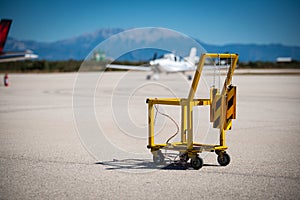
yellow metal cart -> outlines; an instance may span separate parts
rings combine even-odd
[[[152,151],[154,163],[159,164],[164,163],[164,156],[161,149],[171,150],[180,152],[179,153],[180,160],[186,163],[190,160],[190,165],[195,169],[200,169],[203,165],[203,161],[198,154],[204,151],[214,152],[218,155],[217,158],[218,163],[222,166],[228,165],[230,161],[230,156],[226,153],[227,147],[225,142],[226,138],[225,131],[231,129],[232,119],[236,119],[236,86],[231,85],[231,82],[238,59],[238,54],[228,54],[206,53],[201,55],[201,57],[194,75],[191,87],[187,98],[149,98],[145,101],[148,105],[148,143],[147,147]],[[177,142],[169,143],[155,144],[154,135],[154,123],[155,119],[154,114],[154,108],[156,104],[179,106],[181,106],[181,141]],[[231,59],[230,65],[227,74],[223,87],[221,91],[213,86],[210,90],[210,99],[194,99],[200,79],[204,65],[206,59],[217,59]],[[219,144],[203,144],[193,141],[193,109],[198,106],[210,106],[210,121],[213,123],[213,127],[220,129],[220,135]]]

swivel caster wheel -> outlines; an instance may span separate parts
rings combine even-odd
[[[199,170],[201,167],[202,169],[203,163],[203,162],[202,158],[201,158],[197,156],[198,157],[194,157],[196,158],[191,159],[191,164],[190,162],[191,165],[194,169]]]
[[[217,159],[218,163],[222,166],[227,166],[230,162],[230,156],[225,152],[221,152],[220,154],[219,152]]]

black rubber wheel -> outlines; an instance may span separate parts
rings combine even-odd
[[[218,163],[222,166],[227,166],[230,162],[230,156],[226,153],[220,153],[217,158]]]
[[[151,75],[147,75],[146,78],[146,80],[150,80],[151,79]]]
[[[188,75],[188,80],[192,80],[192,76],[190,75]]]
[[[192,159],[191,158],[191,163],[190,163],[193,168],[197,170],[200,170],[198,169],[202,168],[203,164],[203,162],[202,158],[201,158],[197,156],[196,158]]]
[[[160,149],[158,152],[157,150],[157,155],[153,155],[153,161],[156,165],[160,165],[164,163],[164,156],[161,152]]]

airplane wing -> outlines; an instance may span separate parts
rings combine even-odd
[[[7,52],[9,53],[4,53],[0,54],[0,63],[3,62],[20,61],[25,60],[29,60],[38,58],[38,55],[34,54],[31,52]]]
[[[12,20],[8,19],[2,19],[0,22],[0,62],[20,61],[23,60],[29,60],[33,59],[38,58],[38,55],[32,53],[32,51],[26,50],[28,51],[22,52],[3,52],[3,51],[7,38],[12,22]]]
[[[151,67],[145,66],[137,66],[125,65],[121,65],[110,64],[106,65],[107,68],[118,69],[130,70],[145,71],[150,71],[152,70]]]

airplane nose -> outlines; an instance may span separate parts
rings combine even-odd
[[[150,65],[155,65],[155,62],[154,61],[150,61]]]

